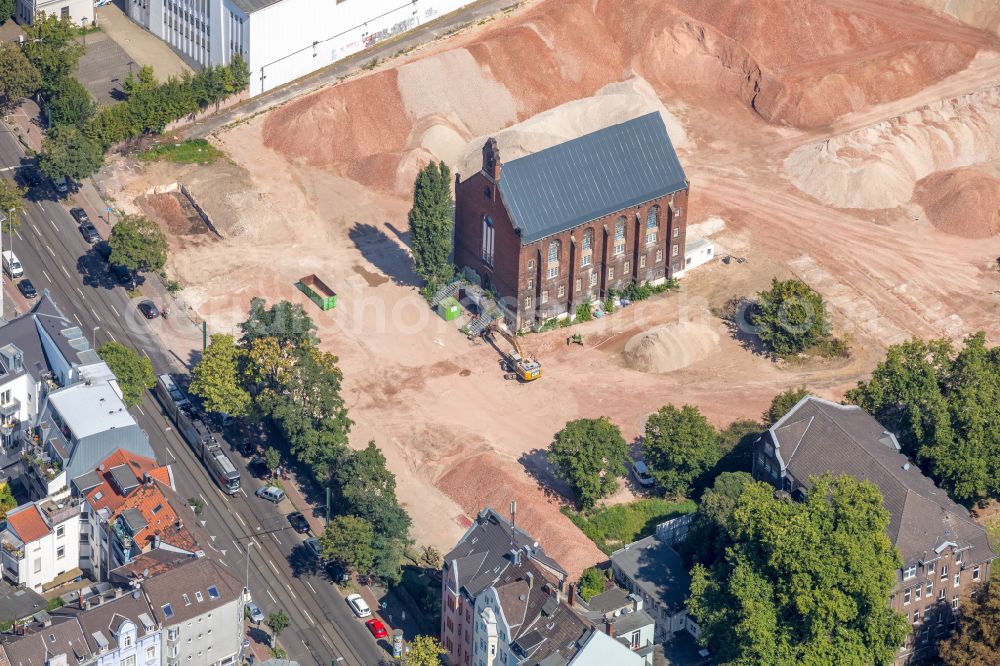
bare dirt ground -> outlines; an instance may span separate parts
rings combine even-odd
[[[188,245],[175,240],[169,270],[185,285],[184,300],[217,331],[231,332],[254,295],[303,303],[318,324],[325,347],[339,355],[356,446],[374,438],[385,451],[420,542],[450,549],[473,514],[488,504],[503,509],[516,497],[520,522],[573,574],[604,557],[559,511],[540,452],[568,419],[608,415],[629,439],[638,436],[648,414],[667,402],[696,404],[716,425],[761,414],[775,393],[800,384],[834,400],[872,369],[887,345],[912,337],[961,336],[981,328],[1000,343],[1000,273],[991,269],[1000,253],[1000,236],[967,239],[932,225],[912,193],[918,181],[940,170],[977,164],[974,150],[955,160],[952,145],[922,127],[973,127],[980,133],[969,149],[999,137],[982,104],[956,103],[1000,79],[995,35],[895,0],[728,2],[699,0],[547,0],[498,18],[363,76],[298,100],[214,137],[233,163],[210,168],[156,166],[142,174],[123,162],[104,177],[122,206],[164,183],[183,180],[217,223],[228,228],[223,240]],[[493,348],[472,342],[430,312],[418,294],[406,247],[408,192],[417,169],[432,158],[460,166],[479,151],[482,137],[501,132],[507,153],[531,151],[652,109],[664,114],[692,185],[690,219],[712,229],[719,250],[748,257],[747,264],[710,263],[683,279],[682,289],[573,328],[584,336],[584,347],[566,344],[567,330],[526,337],[524,343],[544,364],[543,380],[523,386],[503,381]],[[775,276],[803,278],[827,297],[837,329],[852,341],[850,359],[777,365],[734,336],[712,312],[732,296],[754,294]],[[873,189],[870,198],[835,200],[810,185],[820,167],[847,183],[868,159],[890,165],[894,201],[873,205],[884,170],[870,170],[858,186]],[[296,279],[314,272],[340,293],[337,309],[321,313],[292,286]],[[915,167],[891,140],[919,122],[931,156]]]

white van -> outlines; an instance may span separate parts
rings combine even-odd
[[[4,271],[12,278],[18,278],[22,276],[24,272],[21,264],[15,254],[11,251],[3,251],[2,256],[2,262]]]

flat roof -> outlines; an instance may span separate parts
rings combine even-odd
[[[32,616],[36,613],[45,610],[48,602],[39,594],[30,589],[13,587],[5,581],[0,581],[0,617],[3,621],[18,620]]]
[[[135,425],[135,421],[114,389],[110,384],[104,382],[96,384],[77,384],[51,393],[49,397],[50,404],[55,408],[63,422],[73,433],[78,440],[99,433],[116,428],[122,428]]]

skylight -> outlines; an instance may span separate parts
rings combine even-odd
[[[174,614],[171,604],[167,603],[162,606],[162,609],[166,618],[171,618]]]
[[[152,510],[152,514],[155,515],[159,513],[163,508],[163,504],[157,504]]]
[[[203,596],[200,590],[195,592],[195,597],[196,601],[200,603],[201,602],[203,601]]]
[[[188,594],[183,592],[182,596],[185,606],[189,606],[192,603]]]
[[[214,585],[207,587],[207,589],[210,599],[220,599],[220,594],[217,587]]]

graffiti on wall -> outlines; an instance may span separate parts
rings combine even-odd
[[[379,42],[409,30],[417,26],[419,22],[417,18],[413,17],[399,22],[389,28],[385,28],[379,31],[365,35],[362,40],[364,48],[368,48]]]

